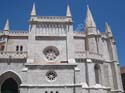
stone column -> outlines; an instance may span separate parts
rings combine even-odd
[[[91,59],[87,59],[86,62],[87,60],[88,72],[88,85],[90,86],[94,86],[96,84],[95,81],[95,75],[94,68],[94,64]]]

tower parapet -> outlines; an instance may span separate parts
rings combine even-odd
[[[62,16],[36,16],[38,17],[31,18],[30,21],[32,23],[49,23],[47,22],[52,23],[50,22],[55,23],[64,23],[69,22],[68,18],[70,17]]]
[[[67,7],[66,16],[37,16],[36,8],[34,2],[29,23],[29,31],[16,31],[18,30],[12,31],[9,27],[9,21],[6,22],[4,30],[0,34],[0,70],[2,73],[7,70],[11,70],[16,71],[20,76],[22,81],[20,84],[18,81],[17,76],[11,73],[2,75],[0,77],[0,81],[1,79],[0,85],[3,87],[6,77],[12,78],[17,81],[17,86],[22,89],[16,89],[23,93],[41,93],[41,89],[43,93],[81,93],[110,93],[108,92],[115,93],[122,93],[122,89],[119,72],[118,71],[119,68],[116,49],[116,45],[114,39],[110,26],[106,23],[106,32],[103,33],[99,31],[97,27],[91,12],[87,5],[87,12],[85,22],[85,28],[83,32],[77,32],[73,30],[73,23],[72,14],[69,5]],[[8,83],[10,87],[12,85]],[[37,75],[37,80],[36,78]]]

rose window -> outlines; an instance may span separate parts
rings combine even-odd
[[[56,72],[52,71],[49,71],[46,75],[46,76],[48,80],[53,81],[55,80],[57,76]]]
[[[46,58],[50,61],[52,61],[56,59],[59,54],[59,50],[58,52],[57,48],[53,47],[49,47],[45,49],[44,52]]]

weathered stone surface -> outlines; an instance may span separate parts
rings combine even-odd
[[[73,26],[71,12],[69,6],[67,8],[67,16],[43,16],[41,17],[36,15],[35,5],[34,3],[29,24],[29,31],[25,32],[21,31],[16,32],[11,32],[8,28],[8,22],[6,25],[4,30],[8,30],[7,34],[5,31],[0,33],[0,62],[0,90],[2,90],[2,87],[7,78],[11,78],[15,80],[19,87],[20,93],[122,93],[123,91],[120,74],[116,49],[115,39],[114,41],[113,34],[111,37],[111,29],[109,34],[109,30],[108,26],[105,33],[102,33],[97,30],[96,25],[93,18],[89,8],[87,8],[86,27],[84,32],[77,32],[73,30]]]

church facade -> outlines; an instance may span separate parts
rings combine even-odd
[[[116,47],[116,43],[113,36],[109,25],[106,22],[105,32],[103,33],[98,30],[89,7],[87,7],[87,12],[85,22],[85,28],[83,32],[77,32],[73,30],[73,22],[70,8],[68,5],[66,16],[37,16],[35,7],[35,3],[32,10],[31,17],[29,23],[29,30],[25,32],[21,31],[11,31],[9,28],[9,21],[6,22],[4,30],[0,34],[0,93],[123,93],[120,71],[117,54]]]

